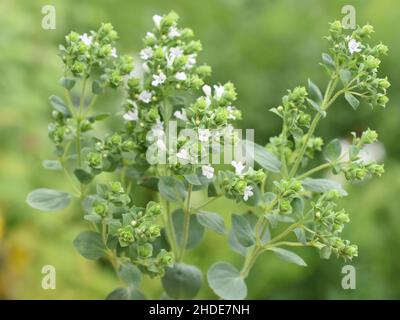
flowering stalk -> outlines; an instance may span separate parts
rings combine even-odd
[[[116,289],[107,296],[111,299],[144,299],[144,294],[139,290],[142,275],[160,279],[167,297],[178,299],[196,297],[203,279],[202,270],[184,262],[186,250],[192,250],[201,243],[205,229],[228,236],[230,248],[245,258],[241,270],[223,261],[213,264],[206,273],[209,287],[220,297],[226,299],[244,299],[247,294],[246,279],[260,255],[270,251],[286,261],[305,267],[305,261],[287,247],[314,247],[325,260],[333,254],[346,260],[358,256],[358,247],[341,237],[343,226],[351,220],[346,212],[337,208],[337,200],[348,194],[341,185],[328,179],[314,177],[328,168],[335,174],[343,174],[347,181],[359,181],[384,172],[383,165],[373,161],[364,161],[360,154],[365,146],[377,142],[378,134],[369,128],[360,134],[352,133],[353,139],[347,152],[342,152],[339,140],[335,139],[324,146],[323,138],[315,136],[317,125],[327,116],[329,107],[342,95],[354,110],[362,103],[384,107],[388,101],[386,91],[390,84],[387,79],[378,77],[380,56],[387,54],[388,48],[381,44],[370,46],[367,41],[374,31],[370,25],[362,26],[347,36],[339,22],[332,22],[327,39],[330,45],[329,52],[322,55],[322,64],[329,77],[324,95],[310,79],[307,88],[300,86],[288,91],[282,99],[282,104],[270,110],[282,119],[282,131],[264,146],[241,140],[233,125],[241,116],[241,112],[234,106],[237,96],[233,83],[209,85],[205,80],[211,73],[211,67],[196,62],[202,47],[190,28],[179,28],[177,13],[171,12],[165,16],[153,16],[154,27],[143,39],[144,47],[139,53],[142,72],[133,72],[133,57],[118,54],[115,45],[118,35],[109,23],[102,24],[98,30],[82,34],[72,32],[66,36],[66,45],[60,46],[60,55],[65,67],[62,83],[66,102],[54,95],[50,98],[53,120],[49,127],[49,137],[54,143],[56,160],[44,160],[44,167],[51,170],[62,170],[76,193],[41,188],[29,193],[27,200],[32,207],[45,211],[64,209],[74,197],[81,200],[85,219],[93,225],[93,231],[82,231],[73,242],[77,251],[87,259],[108,259],[125,286]],[[97,113],[95,104],[108,90],[122,88],[124,93],[122,111],[115,114],[120,128],[104,135],[94,134],[97,122],[108,118],[110,113]],[[249,208],[245,214],[230,214],[232,229],[227,233],[224,220],[218,213],[205,211],[208,205],[223,197],[228,201],[242,202]],[[234,158],[229,169],[213,164],[208,155],[210,148],[217,157],[226,145],[240,147],[252,143],[254,154]],[[143,207],[133,204],[133,183],[158,193],[158,202],[150,201]],[[207,199],[197,207],[192,202],[195,192],[206,193]],[[322,151],[323,162],[310,169],[308,163]],[[81,83],[78,106],[73,103],[74,89],[77,82]],[[114,176],[113,181],[100,184],[97,178],[104,173]]]

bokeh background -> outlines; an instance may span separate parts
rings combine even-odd
[[[390,47],[390,55],[382,62],[382,74],[387,74],[392,84],[389,95],[391,100],[386,110],[370,110],[366,105],[355,112],[342,101],[334,107],[318,132],[328,141],[334,137],[348,138],[350,131],[376,128],[386,149],[386,172],[383,177],[348,187],[350,195],[342,203],[351,215],[352,222],[346,227],[345,235],[359,245],[359,258],[352,262],[357,271],[357,290],[341,289],[341,269],[345,263],[333,257],[330,261],[320,260],[317,253],[311,249],[298,250],[310,267],[302,268],[281,261],[271,254],[262,255],[248,279],[249,298],[258,299],[340,299],[367,299],[400,298],[399,256],[400,234],[399,195],[400,191],[399,68],[400,46],[398,31],[400,12],[398,0],[327,1],[323,0],[171,0],[121,1],[1,0],[0,6],[0,298],[17,299],[102,299],[119,284],[107,264],[86,261],[75,252],[71,241],[86,226],[78,205],[57,213],[42,213],[29,208],[25,201],[28,191],[40,187],[67,188],[64,178],[57,172],[45,171],[41,166],[41,160],[51,158],[52,146],[47,137],[47,124],[50,118],[50,107],[46,98],[52,94],[60,94],[57,82],[61,75],[61,65],[56,49],[70,29],[81,33],[96,28],[103,21],[113,23],[120,36],[119,52],[135,54],[140,50],[142,37],[152,26],[151,16],[175,10],[181,17],[181,25],[192,27],[203,44],[204,50],[200,57],[213,67],[213,82],[230,80],[236,84],[239,95],[238,106],[245,115],[240,127],[255,129],[257,143],[264,143],[279,130],[280,121],[267,109],[279,104],[286,89],[306,83],[308,76],[323,87],[327,78],[318,63],[327,45],[323,38],[328,28],[328,22],[342,18],[341,9],[344,4],[355,5],[358,24],[370,23],[376,28],[375,41],[381,41]],[[227,260],[238,265],[242,258],[229,252],[226,238],[207,232],[203,244],[187,255],[187,262],[199,265],[204,273],[214,261]],[[43,290],[41,268],[46,264],[55,265],[57,273],[57,290]],[[47,4],[55,5],[57,30],[43,30],[41,7]],[[228,214],[241,210],[232,203],[221,201],[209,208],[223,214],[228,219]],[[151,299],[159,297],[162,291],[159,281],[145,280],[143,284]],[[99,104],[105,109],[116,110],[119,102],[117,94]],[[216,298],[210,289],[204,284],[198,298]]]

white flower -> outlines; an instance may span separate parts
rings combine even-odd
[[[241,175],[245,167],[242,162],[233,160],[231,163],[232,165],[235,169],[235,174],[237,175]]]
[[[152,85],[157,87],[158,86],[164,83],[166,79],[166,75],[161,71],[160,70],[159,74],[155,75],[153,75],[153,78]]]
[[[233,120],[237,119],[236,118],[235,114],[234,116],[235,107],[231,106],[227,106],[226,108],[228,112],[228,119]]]
[[[158,15],[154,15],[153,18],[152,17],[154,23],[158,30],[159,28],[160,30],[160,25],[162,18],[162,16]]]
[[[148,60],[149,59],[153,56],[153,52],[152,48],[148,47],[145,48],[140,51],[140,58],[144,60]]]
[[[139,100],[143,101],[144,103],[148,103],[150,102],[152,97],[152,93],[150,91],[144,90],[146,91],[142,91],[139,96]]]
[[[151,130],[150,138],[153,139],[157,140],[161,140],[163,139],[165,134],[163,124],[158,118],[156,122],[152,127]]]
[[[118,57],[116,48],[112,48],[110,56],[116,58]]]
[[[171,40],[172,39],[176,37],[179,37],[181,34],[177,28],[176,25],[174,25],[169,29],[168,36]]]
[[[190,155],[188,151],[189,150],[187,150],[183,148],[181,149],[180,149],[176,156],[180,159],[184,160],[188,160],[190,159]]]
[[[254,193],[253,192],[253,187],[251,186],[246,186],[245,190],[244,191],[243,198],[246,202],[250,197],[252,197]]]
[[[170,48],[169,53],[166,57],[167,62],[167,66],[170,67],[172,66],[176,58],[181,57],[183,53],[183,49],[179,47],[172,47],[174,48]]]
[[[189,69],[193,68],[193,67],[196,63],[196,54],[191,54],[187,56],[188,60],[187,65],[186,63],[185,68]]]
[[[361,43],[356,41],[356,40],[351,38],[348,43],[348,48],[350,52],[350,54],[352,54],[356,52],[360,52],[362,48],[362,47]]]
[[[186,74],[183,72],[178,72],[175,74],[175,78],[180,81],[185,81],[187,78]]]
[[[138,110],[137,106],[135,102],[131,100],[126,101],[131,105],[132,105],[133,108],[128,111],[127,112],[123,114],[123,118],[127,121],[137,121],[138,119]]]
[[[79,36],[79,38],[85,45],[90,46],[91,46],[93,39],[93,37],[92,36],[88,36],[87,33],[83,33],[85,34]]]
[[[215,94],[215,98],[218,100],[220,100],[221,99],[223,94],[224,94],[225,88],[224,90],[224,86],[220,85],[214,85]]]
[[[210,130],[208,129],[199,129],[198,132],[199,136],[199,140],[203,142],[207,142],[209,139],[211,135]]]
[[[182,120],[183,121],[188,121],[188,120],[185,109],[181,109],[183,110],[178,110],[174,112],[174,116],[178,119]]]
[[[203,165],[202,168],[202,175],[206,177],[208,179],[212,179],[214,175],[214,168],[212,166],[208,165]]]
[[[209,107],[211,103],[211,87],[208,85],[204,85],[202,88],[203,91],[206,97],[205,99],[206,101],[206,106]]]
[[[151,32],[147,32],[145,38],[147,39],[151,38],[155,38],[155,35]]]

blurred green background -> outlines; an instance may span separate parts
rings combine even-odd
[[[0,298],[23,299],[102,299],[119,284],[107,264],[86,261],[75,252],[71,241],[86,226],[78,205],[58,213],[42,213],[29,208],[25,202],[26,193],[37,187],[68,188],[61,174],[43,170],[41,161],[52,157],[52,146],[47,137],[47,124],[50,119],[50,107],[46,98],[61,91],[57,82],[61,75],[61,65],[56,49],[70,29],[81,33],[96,28],[103,21],[112,23],[120,34],[119,52],[137,54],[142,45],[141,38],[152,26],[151,16],[175,10],[181,17],[180,25],[192,27],[205,48],[200,58],[213,66],[213,82],[233,81],[236,85],[239,96],[237,104],[244,114],[242,128],[254,128],[257,142],[264,143],[279,130],[280,122],[268,109],[279,104],[286,89],[306,83],[308,76],[323,87],[326,82],[325,74],[318,64],[327,44],[323,37],[327,33],[328,22],[342,18],[341,9],[344,4],[355,5],[358,24],[370,23],[376,28],[375,41],[381,41],[389,46],[390,54],[382,63],[381,74],[387,74],[392,84],[389,95],[391,102],[386,110],[371,110],[365,106],[355,112],[341,100],[332,110],[319,131],[326,141],[336,136],[346,138],[351,131],[372,127],[377,130],[386,149],[386,172],[384,176],[355,186],[345,186],[351,194],[342,203],[351,215],[352,220],[345,230],[345,235],[359,246],[359,258],[352,262],[357,271],[357,290],[342,290],[341,283],[343,262],[334,258],[328,261],[320,260],[317,253],[311,249],[298,250],[310,267],[303,268],[283,262],[268,253],[260,258],[248,279],[249,298],[258,299],[298,298],[309,299],[367,299],[400,298],[399,256],[400,238],[399,192],[400,181],[399,78],[400,43],[398,39],[399,0],[328,1],[322,0],[209,0],[83,1],[79,0],[61,1],[1,0],[0,5],[0,282]],[[228,260],[239,266],[242,258],[228,251],[227,239],[207,232],[203,244],[187,255],[187,262],[201,266],[204,273],[211,264],[219,260]],[[54,265],[57,272],[57,290],[43,290],[41,268],[46,264]],[[56,6],[57,30],[43,30],[41,7],[47,4]],[[228,222],[228,214],[240,211],[233,203],[221,201],[209,208],[224,214]],[[143,285],[150,298],[158,298],[162,291],[159,281],[146,280]],[[116,110],[120,102],[116,96],[100,103],[104,109]],[[216,298],[205,283],[198,298]]]

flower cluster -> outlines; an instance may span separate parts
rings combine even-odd
[[[374,130],[368,129],[362,133],[360,137],[357,137],[356,133],[353,132],[353,139],[351,147],[349,149],[348,161],[346,161],[335,166],[334,169],[338,172],[342,172],[348,181],[362,180],[367,177],[375,175],[380,176],[384,173],[384,165],[376,163],[376,161],[373,161],[366,163],[360,158],[359,154],[363,147],[367,144],[371,144],[377,141],[378,135]]]
[[[236,200],[237,202],[242,201],[248,201],[253,198],[257,188],[258,188],[258,185],[262,184],[265,178],[265,173],[263,169],[255,170],[251,167],[246,170],[246,166],[242,162],[233,160],[232,162],[235,172],[229,171],[220,171],[219,174],[217,183],[224,192],[227,198]]]
[[[339,257],[350,260],[358,255],[358,249],[356,245],[352,245],[348,240],[343,240],[340,236],[344,226],[347,223],[351,221],[344,209],[336,211],[336,205],[335,201],[339,199],[342,195],[336,190],[332,190],[319,196],[315,202],[311,202],[311,213],[312,217],[311,222],[306,224],[306,234],[308,239],[320,250],[320,254],[322,258],[328,259],[332,253],[336,254]]]
[[[324,63],[329,73],[332,72],[333,65],[340,70],[340,76],[342,83],[350,89],[346,98],[349,102],[353,101],[353,107],[357,107],[359,103],[357,97],[365,101],[368,105],[385,107],[389,100],[387,96],[387,89],[390,85],[389,81],[385,78],[379,78],[377,74],[381,62],[380,57],[388,54],[388,47],[382,44],[378,44],[374,46],[370,46],[366,41],[374,32],[373,26],[367,24],[354,30],[351,35],[347,35],[344,29],[339,21],[334,21],[330,27],[330,34],[327,38],[331,46],[329,51],[329,55],[325,55]]]
[[[73,76],[77,77],[88,78],[93,70],[97,67],[100,71],[101,77],[101,86],[119,87],[123,81],[123,76],[130,74],[133,68],[133,59],[129,56],[118,56],[115,46],[115,41],[118,37],[117,33],[110,23],[103,23],[97,31],[91,31],[89,34],[85,33],[81,35],[75,32],[72,32],[66,36],[66,46],[60,45],[60,55],[65,65],[66,73],[70,72]]]
[[[158,252],[153,248],[153,243],[161,234],[160,226],[155,221],[157,217],[163,212],[160,204],[152,201],[147,204],[146,208],[137,207],[131,204],[131,200],[119,182],[112,182],[106,185],[102,184],[97,185],[97,194],[88,198],[91,202],[91,207],[89,215],[84,217],[88,220],[95,221],[103,221],[108,227],[104,236],[108,239],[108,243],[114,239],[118,242],[115,249],[120,255],[123,251],[125,256],[129,258],[132,263],[137,265],[144,271],[152,276],[163,275],[166,266],[171,266],[174,260],[172,253],[162,250],[157,250]]]

